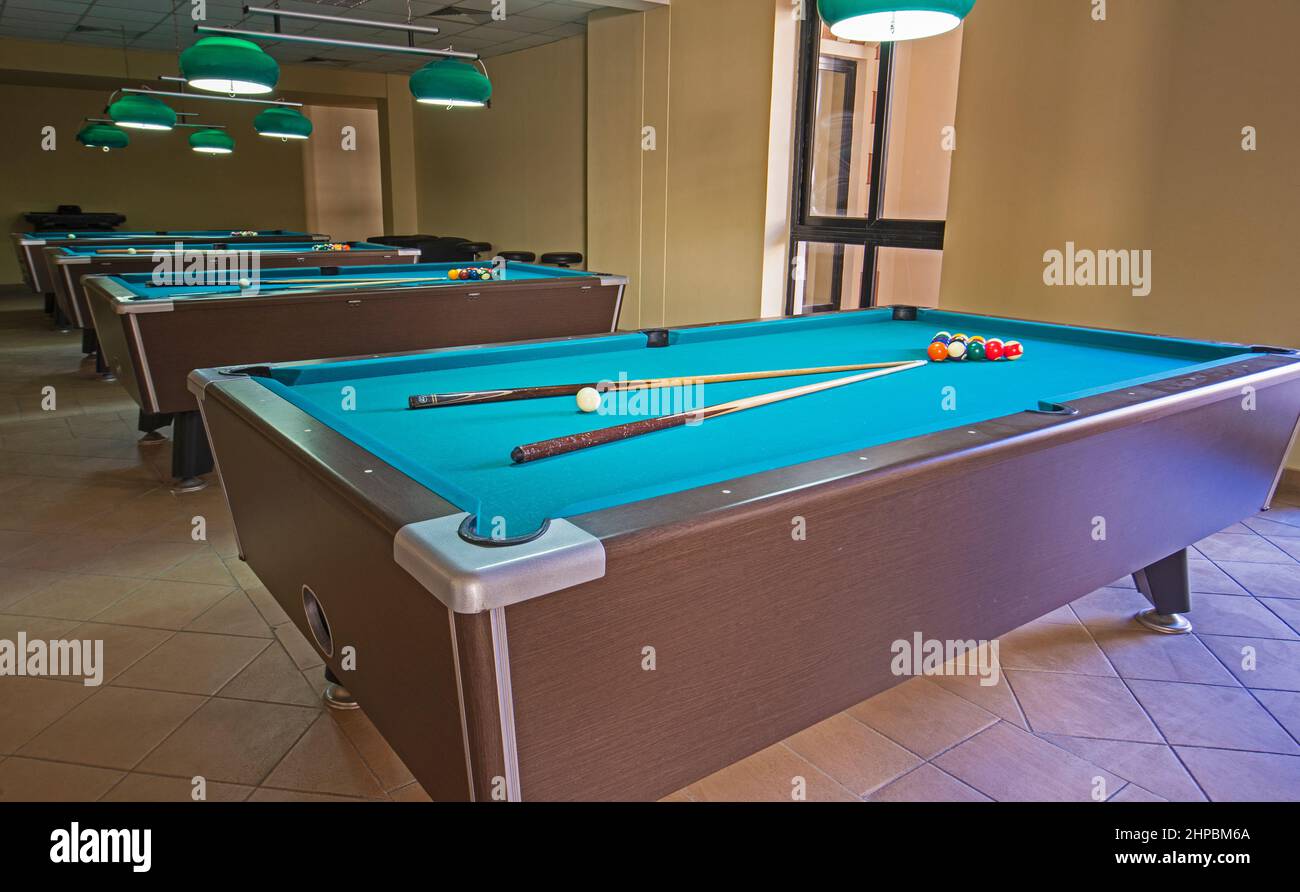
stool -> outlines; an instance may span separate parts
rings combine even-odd
[[[497,254],[504,260],[517,262],[532,263],[536,261],[536,253],[525,251],[502,251]]]
[[[472,259],[476,261],[479,260],[479,255],[490,252],[492,248],[491,243],[477,242],[467,242],[462,245],[461,248],[472,255]]]
[[[582,254],[577,252],[548,252],[541,255],[540,262],[544,264],[554,265],[562,267],[568,267],[581,264],[584,258]]]

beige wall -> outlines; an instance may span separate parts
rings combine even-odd
[[[1092,22],[1088,4],[1018,0],[979,0],[965,27],[941,301],[944,306],[1037,318],[1220,339],[1300,345],[1300,225],[1295,156],[1300,139],[1294,42],[1300,30],[1300,4],[1292,0],[1157,0],[1109,5],[1110,21]],[[1046,287],[1042,279],[1044,250],[1063,249],[1067,239],[1082,247],[1150,249],[1153,253],[1153,291],[1135,298],[1127,288]],[[1241,129],[1248,125],[1259,128],[1259,151],[1241,151]]]
[[[690,323],[754,317],[762,314],[768,201],[769,123],[773,115],[772,88],[775,12],[790,9],[782,0],[677,0],[668,8],[645,13],[595,14],[589,23],[588,214],[591,266],[632,276],[635,282],[625,302],[621,327]],[[642,151],[642,124],[656,128],[655,150]]]
[[[381,184],[381,151],[378,112],[373,109],[326,106],[312,106],[303,110],[315,125],[312,136],[302,144],[306,216],[309,230],[327,233],[338,241],[363,240],[384,232],[384,218]],[[344,127],[354,128],[356,140],[347,142],[352,148],[344,148]]]
[[[451,109],[422,105],[413,107],[419,231],[436,235],[454,235],[492,243],[497,250],[557,251],[574,250],[586,253],[585,187],[586,183],[586,38],[577,37],[487,60],[487,69],[493,83],[493,103],[488,109]]]
[[[1300,30],[1300,4],[1292,0],[1146,0],[1139,4],[1110,4],[1110,21],[1092,22],[1084,5],[1026,0],[980,0],[966,24],[957,116],[958,150],[954,156],[941,299],[946,307],[1216,339],[1300,346],[1300,224],[1295,157],[1300,138],[1294,41]],[[1152,250],[1152,293],[1139,298],[1123,287],[1047,287],[1042,282],[1043,252],[1069,240],[1088,248],[1134,248]],[[1258,128],[1258,151],[1242,151],[1242,127]],[[1287,464],[1300,468],[1300,455],[1293,453]]]
[[[300,146],[257,136],[251,127],[252,113],[246,108],[211,102],[201,121],[227,124],[237,148],[230,156],[195,154],[188,146],[188,129],[167,132],[130,131],[131,144],[127,150],[110,152],[87,149],[74,139],[84,115],[100,116],[107,93],[100,91],[0,84],[0,107],[5,108],[7,137],[3,153],[4,188],[0,190],[0,217],[9,232],[30,229],[20,215],[25,211],[52,210],[59,204],[78,204],[88,211],[117,211],[127,215],[126,229],[306,228],[302,159]],[[13,283],[21,279],[12,251],[0,251],[0,282]],[[42,151],[41,128],[47,124],[56,127],[56,150]]]

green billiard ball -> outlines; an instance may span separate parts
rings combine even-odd
[[[967,359],[976,361],[985,359],[985,351],[984,344],[979,341],[975,341],[968,344],[967,349]]]

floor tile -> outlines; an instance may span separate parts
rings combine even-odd
[[[69,637],[103,642],[103,654],[104,658],[103,683],[111,683],[123,672],[172,637],[175,633],[164,630],[89,622],[76,625],[68,634]]]
[[[221,699],[217,698],[207,702],[136,768],[142,772],[187,777],[202,775],[210,781],[257,785],[265,778],[319,715],[319,710],[294,706]]]
[[[43,678],[8,676],[0,679],[0,753],[13,753],[28,741],[92,695],[96,689],[77,682]]]
[[[1133,692],[1170,744],[1300,754],[1300,747],[1254,698],[1247,690],[1237,688],[1135,680],[1128,682]]]
[[[263,785],[275,788],[369,798],[383,797],[384,793],[378,781],[342,730],[328,715],[322,713],[316,721],[298,741],[264,781]]]
[[[1202,640],[1244,686],[1251,688],[1300,691],[1300,641],[1288,641],[1269,638],[1254,638],[1212,635],[1202,635]]]
[[[686,787],[688,794],[697,801],[763,801],[767,802],[826,801],[850,802],[860,800],[810,763],[782,744],[776,744]]]
[[[1111,802],[1162,802],[1167,800],[1130,782],[1121,790],[1106,801]]]
[[[81,703],[18,750],[18,755],[110,768],[131,769],[205,702],[203,698],[191,695],[104,687]]]
[[[1242,561],[1287,564],[1294,562],[1291,556],[1262,537],[1252,533],[1244,535],[1229,533],[1216,533],[1196,543],[1196,549],[1213,561]]]
[[[12,613],[34,615],[85,621],[105,610],[145,584],[147,580],[134,578],[76,574],[68,574],[5,609]]]
[[[1300,599],[1300,564],[1270,564],[1222,561],[1217,564],[1236,581],[1252,594],[1261,598],[1272,597],[1279,598]]]
[[[1036,732],[1137,741],[1159,742],[1162,738],[1121,679],[1014,670],[1008,672],[1010,684],[1028,719],[1032,730]]]
[[[946,690],[962,698],[1005,721],[1022,728],[1028,728],[1028,723],[1007,681],[1005,674],[1001,674],[995,685],[985,686],[977,676],[932,676],[927,679]]]
[[[1202,801],[1206,798],[1170,747],[1162,743],[1157,744],[1115,740],[1093,739],[1051,734],[1041,734],[1044,739],[1071,752],[1164,799],[1174,801]]]
[[[1238,801],[1251,802],[1274,801],[1300,802],[1300,756],[1189,747],[1179,746],[1175,750],[1213,801]]]
[[[185,631],[193,631],[266,638],[274,637],[271,627],[266,623],[245,592],[241,589],[233,589],[225,597],[196,618],[185,627]]]
[[[841,713],[788,738],[785,745],[856,795],[862,796],[890,782],[921,763],[921,759],[846,713]]]
[[[190,778],[172,777],[139,773],[130,773],[100,799],[106,802],[236,802],[246,800],[255,787],[213,782],[205,782],[196,786]]]
[[[934,765],[985,795],[1000,801],[1097,801],[1097,794],[1119,789],[1125,781],[1099,767],[1014,726],[1000,722],[933,760]]]
[[[885,691],[847,710],[848,714],[926,760],[984,729],[998,720],[997,716],[946,689],[927,678],[915,678]]]
[[[412,783],[414,778],[410,771],[375,727],[362,709],[344,711],[331,709],[327,713],[343,730],[385,790],[392,791]],[[317,677],[313,692],[317,703],[320,703],[320,679]]]
[[[214,585],[166,580],[150,580],[94,617],[95,622],[178,630],[189,624],[220,601],[233,590],[230,586]]]
[[[250,663],[219,691],[222,697],[318,707],[321,703],[320,693],[306,682],[302,674],[277,642],[269,645]]]
[[[1196,594],[1193,600],[1193,610],[1190,616],[1197,634],[1216,635],[1229,635],[1300,640],[1299,635],[1264,605],[1252,596],[1242,596],[1207,594]]]
[[[269,643],[265,640],[252,638],[179,632],[129,668],[114,680],[113,685],[208,695],[216,693],[250,663]]]
[[[93,767],[38,760],[13,756],[0,763],[0,801],[13,802],[58,801],[63,802],[94,801],[108,791],[124,776],[123,772]]]
[[[1000,659],[1004,669],[1019,669],[1114,677],[1116,672],[1085,627],[1079,624],[1067,625],[1051,623],[1033,622],[1002,636],[1000,640]]]
[[[1208,560],[1189,560],[1189,588],[1192,593],[1205,593],[1235,595],[1248,595],[1245,589],[1214,563]],[[1198,610],[1199,599],[1193,596],[1193,610]],[[1295,530],[1300,535],[1300,527]]]
[[[927,763],[866,797],[872,802],[991,802],[990,798],[946,773]]]

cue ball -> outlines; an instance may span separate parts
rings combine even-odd
[[[247,278],[239,278],[238,283],[241,288],[245,288],[250,287],[252,283],[251,279]]]
[[[601,394],[594,388],[588,387],[584,387],[576,393],[576,398],[578,407],[582,412],[587,413],[596,411],[601,406]]]
[[[129,247],[126,249],[126,253],[130,254],[134,254],[138,252],[137,251],[134,247]]]

